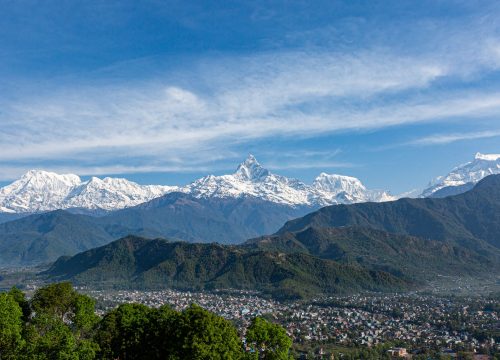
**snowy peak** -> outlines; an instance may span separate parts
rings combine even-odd
[[[32,170],[24,174],[20,179],[5,187],[0,189],[0,206],[3,212],[22,212],[43,211],[48,204],[60,203],[66,197],[73,187],[79,185],[81,180],[78,176],[70,174],[61,175],[51,172],[36,170]]]
[[[421,195],[423,197],[428,197],[438,193],[441,190],[462,187],[464,190],[468,188],[463,186],[467,184],[471,185],[475,184],[485,177],[494,174],[500,174],[500,154],[486,154],[476,153],[473,160],[467,163],[458,166],[445,176],[438,177],[429,183],[428,188],[423,191]]]
[[[321,173],[314,181],[312,187],[319,192],[324,199],[329,199],[328,203],[332,204],[339,203],[353,203],[373,201],[377,202],[394,200],[397,199],[388,193],[388,192],[380,190],[368,190],[358,178],[342,175]]]
[[[267,169],[263,168],[254,156],[251,153],[246,160],[238,166],[237,170],[234,174],[234,176],[239,178],[243,180],[252,181],[257,181],[271,174]]]
[[[140,204],[178,188],[163,186],[143,186],[127,180],[110,178],[101,179],[94,177],[84,183],[77,175],[69,174],[62,175],[51,172],[36,170],[30,170],[19,179],[6,187],[0,189],[0,211],[14,213],[49,211],[59,209],[77,208],[111,210],[119,209]]]
[[[366,189],[359,179],[353,177],[341,175],[321,173],[313,182],[313,187],[318,190],[333,193],[347,192],[350,193],[358,192],[362,192],[366,191]]]
[[[211,175],[197,180],[180,190],[200,198],[218,197],[223,198],[249,196],[256,197],[273,202],[293,206],[310,206],[315,207],[343,203],[352,203],[366,201],[382,201],[395,200],[387,192],[367,190],[358,178],[346,176],[321,173],[310,186],[298,180],[274,174],[260,165],[252,154],[247,159],[239,165],[235,173],[230,175],[215,176]]]
[[[69,186],[73,186],[78,184],[82,181],[77,175],[69,174],[57,174],[57,173],[40,170],[31,170],[26,173],[18,180],[17,184],[22,184],[25,186],[29,186],[33,188],[64,188]]]
[[[475,160],[495,161],[496,161],[500,160],[500,154],[482,154],[478,152],[475,156]]]
[[[63,175],[42,171],[30,171],[18,180],[0,190],[0,212],[35,212],[75,208],[94,210],[116,210],[140,204],[174,191],[186,193],[199,198],[235,198],[249,196],[276,203],[292,206],[306,206],[315,207],[343,203],[351,203],[369,201],[386,201],[395,199],[383,191],[368,190],[357,178],[346,176],[321,173],[310,186],[296,179],[273,174],[262,166],[252,154],[247,159],[241,163],[233,174],[218,176],[210,175],[199,179],[183,187],[154,185],[140,185],[125,179],[108,177],[104,178],[93,177],[87,181],[82,181],[78,176],[69,174]]]

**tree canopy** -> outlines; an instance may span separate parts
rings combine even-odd
[[[152,308],[139,304],[123,304],[104,314],[101,318],[95,315],[95,300],[74,290],[70,283],[57,283],[38,289],[29,301],[21,290],[14,288],[7,293],[0,294],[0,359],[75,360],[108,359],[133,360],[158,359],[176,360],[187,359],[199,360],[278,359],[288,359],[291,342],[283,328],[259,318],[255,319],[247,330],[247,343],[251,347],[245,347],[235,326],[229,321],[194,304],[179,312],[167,306]]]
[[[255,317],[247,330],[246,337],[247,345],[251,348],[254,355],[257,359],[281,360],[290,359],[289,354],[292,343],[284,328],[276,324],[270,322],[261,317]]]

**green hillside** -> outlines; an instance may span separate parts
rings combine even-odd
[[[253,251],[243,247],[227,246],[216,244],[192,244],[184,242],[169,242],[161,239],[149,240],[137,237],[128,237],[116,241],[102,247],[84,252],[70,258],[61,258],[44,274],[54,280],[70,280],[76,284],[82,284],[103,287],[151,289],[165,288],[192,289],[240,289],[259,290],[282,298],[299,297],[322,293],[326,294],[356,292],[365,290],[376,291],[400,290],[408,288],[411,284],[385,272],[366,270],[359,266],[342,264],[301,253],[289,253],[270,251]]]
[[[402,199],[393,202],[377,203],[364,203],[349,205],[339,205],[326,207],[302,217],[288,222],[279,230],[279,234],[301,231],[309,227],[321,228],[351,226],[357,226],[381,230],[393,233],[413,236],[428,239],[443,241],[459,245],[478,252],[484,255],[497,254],[500,247],[500,175],[492,175],[482,180],[470,191],[462,194],[439,199]]]
[[[432,279],[436,274],[457,275],[474,275],[495,269],[500,270],[500,263],[492,256],[484,256],[464,247],[449,242],[430,240],[404,235],[394,234],[374,229],[352,226],[337,228],[323,228],[309,227],[299,232],[287,232],[270,236],[265,236],[247,241],[246,246],[251,248],[278,251],[300,252],[326,259],[334,260],[346,264],[355,264],[370,269],[386,271],[398,276],[422,280]]]
[[[105,244],[113,240],[110,234],[95,224],[95,218],[89,216],[73,214],[60,210],[48,213],[33,215],[10,222],[0,224],[0,265],[29,265],[52,261],[65,254],[72,254]]]

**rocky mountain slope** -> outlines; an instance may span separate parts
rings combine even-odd
[[[142,185],[124,179],[107,177],[103,179],[95,177],[83,182],[78,176],[70,174],[60,175],[50,172],[33,170],[26,173],[18,180],[0,189],[0,223],[12,218],[8,214],[27,214],[60,209],[66,209],[76,212],[101,215],[107,212],[132,207],[169,193],[180,192],[202,199],[223,199],[247,197],[255,197],[266,201],[293,207],[305,207],[318,208],[326,205],[392,201],[397,198],[386,191],[367,189],[358,178],[341,175],[322,173],[310,184],[275,174],[261,166],[254,156],[250,155],[245,161],[241,163],[233,174],[219,176],[209,175],[184,186]],[[447,175],[434,179],[419,197],[443,197],[462,193],[470,189],[480,180],[489,175],[500,173],[500,155],[486,155],[477,153],[473,161],[459,166]]]
[[[200,179],[186,186],[182,191],[201,198],[224,198],[246,196],[252,196],[273,202],[292,206],[303,205],[314,207],[342,203],[352,203],[370,201],[386,201],[394,199],[388,192],[368,190],[358,179],[347,176],[321,173],[310,186],[298,180],[274,174],[260,165],[251,154],[244,162],[239,165],[235,173],[230,175],[216,176],[211,175]]]

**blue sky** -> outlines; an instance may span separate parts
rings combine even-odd
[[[322,171],[357,176],[369,187],[388,189],[395,193],[424,186],[431,178],[449,171],[453,166],[471,160],[475,152],[500,153],[500,4],[496,1],[216,1],[59,1],[0,1],[0,183],[5,183],[34,168],[88,175],[120,175],[142,183],[182,184],[208,173],[228,173],[251,152],[270,170],[309,182]]]

